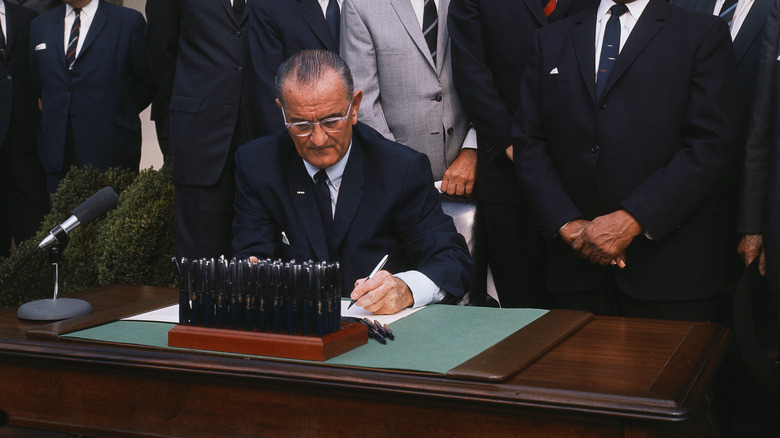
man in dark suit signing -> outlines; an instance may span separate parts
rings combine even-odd
[[[533,53],[523,78],[521,110],[517,114],[514,162],[528,199],[537,214],[544,234],[549,238],[548,286],[556,292],[557,305],[609,314],[668,319],[717,320],[723,288],[722,213],[717,199],[732,156],[736,97],[733,50],[726,23],[714,17],[686,11],[660,0],[636,0],[625,4],[602,0],[599,6],[538,30]]]
[[[32,22],[30,33],[32,76],[42,104],[42,113],[38,152],[46,174],[49,193],[54,192],[70,165],[83,166],[89,164],[99,169],[120,166],[138,170],[141,151],[141,124],[138,114],[149,105],[155,91],[143,38],[145,23],[143,16],[137,11],[108,3],[102,0],[64,0],[65,4],[42,15]]]
[[[174,237],[177,256],[206,257],[230,256],[232,201],[234,194],[234,155],[236,147],[257,136],[256,125],[249,96],[249,86],[246,38],[248,31],[248,9],[253,0],[155,0],[145,3],[148,22],[146,38],[156,84],[160,90],[153,109],[153,117],[158,125],[159,136],[169,135],[171,159],[175,191],[175,224]]]
[[[275,103],[276,94],[274,80],[277,69],[283,61],[299,51],[305,50],[324,49],[339,53],[340,11],[342,0],[255,0],[249,4],[249,39],[248,44],[252,68],[252,80],[250,86],[252,93],[252,100],[261,136],[278,133],[285,128],[282,117]]]
[[[363,308],[374,313],[390,314],[407,307],[428,304],[450,294],[460,297],[470,287],[473,265],[463,238],[456,230],[451,219],[443,213],[427,157],[408,148],[387,140],[374,130],[356,121],[363,92],[355,89],[347,64],[336,53],[318,50],[301,52],[283,63],[277,75],[278,106],[285,117],[287,132],[255,140],[241,147],[237,153],[235,214],[233,247],[237,257],[255,256],[302,260],[340,261],[342,267],[343,285],[356,284],[350,295]],[[390,255],[384,269],[368,281],[362,280],[385,254]]]
[[[29,53],[29,30],[31,22],[37,15],[34,11],[0,0],[0,24],[2,31],[0,42],[0,256],[8,256],[12,238],[17,245],[35,233],[48,208],[46,192],[45,177],[37,154],[36,131],[40,115],[30,72]]]
[[[534,32],[543,26],[579,12],[596,4],[598,0],[552,0],[545,5],[540,0],[451,0],[448,21],[451,43],[453,78],[455,87],[465,110],[477,133],[478,154],[475,193],[479,201],[480,228],[486,239],[486,252],[500,302],[502,307],[549,307],[553,304],[545,289],[545,261],[544,242],[528,205],[523,198],[512,164],[512,145],[511,130],[512,120],[521,97],[519,79],[530,55]]]

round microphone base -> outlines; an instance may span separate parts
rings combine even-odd
[[[88,314],[92,312],[91,305],[85,301],[77,299],[65,298],[60,298],[56,299],[44,299],[31,302],[21,305],[17,312],[17,317],[21,319],[40,321],[53,321],[67,319]]]

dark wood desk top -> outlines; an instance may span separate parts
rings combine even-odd
[[[474,382],[450,379],[442,376],[368,369],[348,369],[311,364],[152,349],[119,345],[107,345],[27,338],[24,331],[42,324],[17,320],[14,308],[0,312],[0,385],[4,385],[3,369],[25,370],[71,368],[86,372],[150,375],[164,379],[210,382],[245,387],[303,387],[318,393],[356,394],[373,399],[392,400],[425,400],[425,404],[462,405],[476,406],[480,409],[511,414],[529,409],[537,413],[578,418],[586,416],[643,422],[685,422],[699,415],[709,386],[729,338],[729,332],[717,324],[602,317],[597,317],[509,380],[498,383]],[[168,296],[175,300],[176,291],[166,288],[114,286],[94,290],[84,296],[96,312],[139,300]],[[60,425],[57,421],[35,423],[23,409],[24,401],[20,397],[18,416],[26,418],[16,425],[27,427]],[[53,401],[39,401],[53,409],[59,409]],[[10,406],[0,407],[8,410],[13,422],[15,412]]]

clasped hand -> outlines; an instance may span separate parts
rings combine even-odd
[[[622,269],[626,267],[626,249],[637,235],[641,234],[643,228],[635,218],[625,210],[619,210],[612,213],[595,218],[591,222],[580,218],[567,224],[561,231],[561,237],[574,251],[579,256],[602,266],[615,265]]]

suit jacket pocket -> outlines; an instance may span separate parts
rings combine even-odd
[[[202,98],[190,97],[175,95],[173,95],[170,102],[169,108],[171,112],[177,111],[185,113],[194,114],[198,112],[201,104]]]
[[[306,252],[304,248],[301,248],[293,245],[282,243],[280,246],[280,253],[282,260],[287,261],[294,259],[299,262],[302,262],[310,258],[306,256]]]
[[[141,130],[141,124],[140,120],[137,116],[131,117],[121,115],[117,115],[114,119],[117,126],[120,127],[132,130]]]

